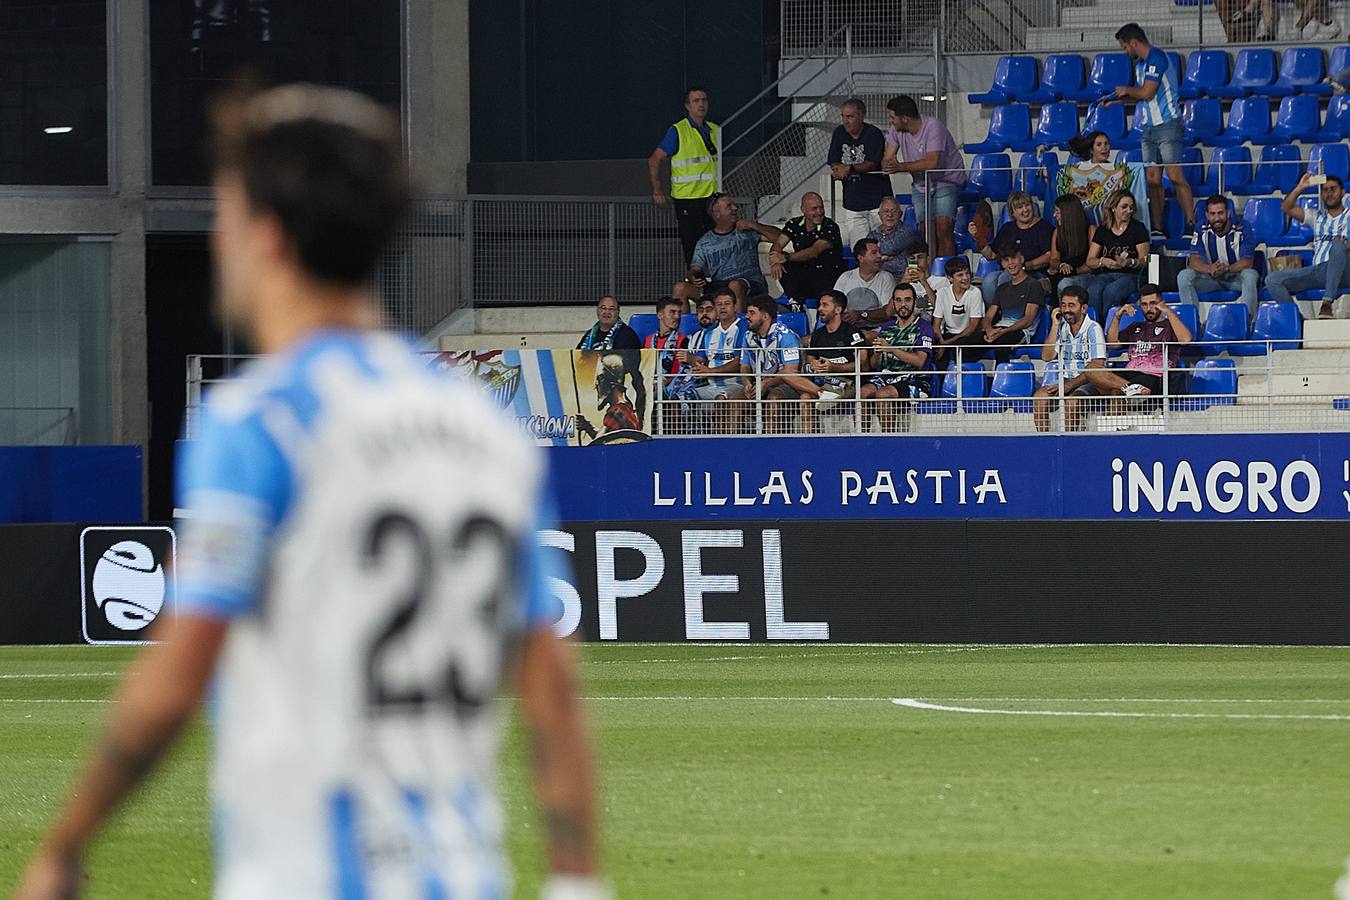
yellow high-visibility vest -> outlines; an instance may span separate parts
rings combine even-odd
[[[702,136],[686,116],[674,124],[679,140],[679,146],[671,161],[672,198],[684,200],[708,198],[717,191],[717,161],[715,155],[710,154]],[[713,147],[720,147],[720,128],[711,122],[704,122],[710,131]]]

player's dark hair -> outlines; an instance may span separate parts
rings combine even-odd
[[[917,292],[913,284],[908,282],[904,283],[897,283],[893,290],[891,299],[894,300],[897,293],[903,291],[907,291],[911,298],[917,302]]]
[[[846,309],[848,305],[848,300],[847,296],[844,292],[832,289],[830,289],[821,293],[820,299],[822,300],[828,297],[837,306],[842,309]]]
[[[402,153],[398,121],[393,114],[365,96],[340,89],[298,83],[264,91],[221,96],[212,107],[214,171],[240,177],[251,209],[276,215],[304,270],[319,280],[355,287],[367,281],[372,275],[385,248],[406,215],[412,191]]]
[[[1216,194],[1208,197],[1205,201],[1205,205],[1206,209],[1212,206],[1223,206],[1226,208],[1228,204],[1227,198],[1222,195]]]
[[[925,255],[929,255],[929,248],[925,241],[921,240],[917,240],[910,244],[908,251],[911,256],[920,254]]]
[[[1061,294],[1061,300],[1072,297],[1081,305],[1087,305],[1088,299],[1087,291],[1082,287],[1078,285],[1071,285],[1064,288]]]
[[[1023,252],[1018,244],[1009,242],[1004,244],[998,249],[997,254],[1000,260],[1009,259],[1023,256]]]
[[[859,115],[866,116],[866,103],[861,99],[853,97],[845,101],[840,107],[845,108],[853,107]]]
[[[879,246],[878,242],[875,238],[865,237],[857,241],[852,247],[855,258],[859,258],[867,252],[867,246],[870,244]]]
[[[752,307],[758,309],[765,314],[772,320],[776,320],[779,309],[777,300],[767,294],[756,294],[748,298],[745,302],[747,309]]]
[[[1123,26],[1116,32],[1114,36],[1117,41],[1124,42],[1136,41],[1147,44],[1148,40],[1144,31],[1139,24],[1131,22]]]
[[[1138,292],[1141,299],[1147,296],[1156,296],[1161,297],[1162,291],[1161,287],[1157,284],[1153,283],[1145,283],[1139,287]]]
[[[663,296],[656,301],[656,311],[658,314],[665,308],[672,305],[677,306],[683,309],[684,303],[683,301],[670,296]]]
[[[1328,174],[1325,176],[1327,182],[1334,182],[1339,187],[1344,188],[1343,180],[1339,176],[1332,174]]]
[[[712,297],[714,302],[719,298],[725,296],[731,298],[734,305],[737,301],[736,294],[729,288],[724,288],[713,292]]]
[[[708,94],[707,90],[701,86],[697,85],[687,87],[682,99],[682,103],[688,103],[692,94],[696,92],[701,92]]]
[[[890,99],[887,104],[887,109],[894,113],[897,117],[903,117],[918,118],[920,114],[917,103],[911,96],[905,95],[899,95]]]
[[[945,270],[948,275],[959,272],[970,272],[970,266],[968,260],[963,256],[955,256],[948,259],[946,263]]]

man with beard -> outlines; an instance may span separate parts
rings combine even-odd
[[[1307,209],[1298,205],[1298,197],[1313,184],[1314,173],[1307,172],[1282,202],[1281,210],[1284,214],[1300,221],[1312,228],[1314,253],[1311,267],[1272,272],[1267,276],[1267,287],[1273,299],[1279,302],[1292,302],[1292,292],[1316,289],[1325,290],[1318,316],[1319,320],[1333,318],[1333,303],[1343,290],[1350,287],[1350,268],[1347,264],[1347,240],[1350,235],[1350,214],[1344,204],[1344,188],[1342,180],[1334,175],[1325,175],[1320,189],[1321,209]]]
[[[1140,306],[1145,320],[1120,329],[1119,322],[1133,316],[1136,310],[1131,303],[1119,308],[1108,324],[1107,339],[1109,344],[1129,343],[1127,369],[1104,373],[1103,384],[1109,387],[1110,381],[1105,374],[1122,381],[1118,392],[1126,396],[1162,395],[1163,391],[1162,375],[1164,371],[1163,358],[1165,350],[1168,358],[1166,369],[1169,373],[1169,393],[1180,394],[1179,385],[1181,344],[1189,343],[1194,337],[1187,327],[1162,299],[1160,286],[1148,283],[1140,288]]]
[[[1105,368],[1106,342],[1101,326],[1087,315],[1087,291],[1081,287],[1074,285],[1065,289],[1059,307],[1053,310],[1050,334],[1042,349],[1042,358],[1044,362],[1058,361],[1059,379],[1041,388],[1033,396],[1033,410],[1037,431],[1050,431],[1051,424],[1050,415],[1058,405],[1060,396],[1065,398],[1065,428],[1070,431],[1079,430],[1082,423],[1081,399],[1108,393],[1122,393],[1125,381]]]
[[[873,367],[878,371],[862,389],[862,398],[896,401],[879,404],[879,414],[883,431],[907,430],[912,405],[909,400],[930,398],[932,389],[934,333],[932,325],[916,313],[916,294],[911,285],[899,285],[894,290],[893,303],[895,319],[882,325],[871,337]]]
[[[795,376],[785,379],[787,384],[797,390],[804,401],[801,405],[804,432],[814,431],[814,416],[816,409],[823,411],[833,408],[840,398],[853,398],[857,392],[856,372],[860,370],[859,355],[866,356],[866,340],[864,335],[844,319],[848,299],[841,291],[829,290],[820,296],[818,312],[819,326],[808,338],[809,345],[805,350],[808,370],[814,377]]]

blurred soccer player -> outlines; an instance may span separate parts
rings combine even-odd
[[[534,745],[537,792],[547,820],[551,866],[545,897],[592,898],[609,893],[597,873],[591,757],[568,648],[550,630],[558,615],[534,532],[541,524],[541,459],[483,396],[431,374],[402,342],[372,330],[376,320],[367,283],[410,198],[395,120],[372,102],[345,91],[292,85],[217,107],[215,255],[222,309],[267,356],[213,393],[202,428],[179,470],[179,504],[191,510],[180,552],[178,612],[128,672],[104,736],[19,886],[23,900],[76,895],[82,854],[99,825],[156,762],[196,711],[213,672],[218,898],[496,898],[508,893],[494,776],[499,727],[495,697],[502,679],[513,671]]]

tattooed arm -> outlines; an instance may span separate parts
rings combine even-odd
[[[574,656],[571,646],[547,631],[536,631],[526,637],[522,650],[518,684],[522,710],[532,744],[536,791],[546,824],[551,868],[556,875],[598,876],[594,767],[587,726],[577,691]]]
[[[198,617],[184,617],[162,621],[161,643],[148,646],[123,677],[118,697],[98,746],[68,797],[59,816],[33,858],[16,896],[20,898],[71,897],[78,886],[81,853],[101,823],[152,769],[197,709],[229,627],[225,621]]]

